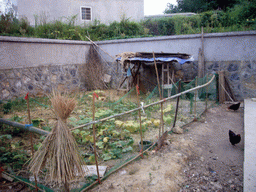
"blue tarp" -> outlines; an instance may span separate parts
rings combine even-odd
[[[191,57],[188,59],[183,59],[176,57],[156,57],[155,59],[157,60],[155,61],[166,62],[176,61],[180,63],[181,64],[185,64],[183,63],[194,61],[194,59],[195,58]],[[129,58],[130,61],[137,61],[150,62],[154,62],[154,58],[148,58],[136,57],[132,57],[134,58]],[[121,57],[117,58],[118,61],[122,60],[121,59]],[[145,64],[147,64],[146,62]]]

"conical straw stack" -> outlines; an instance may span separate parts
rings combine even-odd
[[[75,99],[71,99],[66,96],[63,96],[59,93],[53,93],[53,95],[50,99],[54,110],[58,118],[57,124],[47,136],[38,151],[36,152],[29,165],[30,171],[37,175],[42,168],[46,167],[49,173],[48,180],[49,182],[59,184],[64,184],[73,180],[78,179],[77,174],[81,177],[85,176],[86,173],[83,170],[81,165],[84,164],[79,154],[77,145],[75,140],[71,132],[68,128],[66,124],[66,120],[74,109],[76,105]]]

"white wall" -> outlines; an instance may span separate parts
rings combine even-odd
[[[96,19],[103,23],[108,24],[114,21],[119,21],[124,16],[132,21],[140,21],[144,16],[144,0],[124,0],[126,1],[118,0],[82,0],[61,0],[57,1],[47,0],[18,0],[18,13],[19,17],[25,16],[29,21],[31,25],[35,25],[35,15],[37,15],[39,21],[45,18],[49,21],[62,19],[64,21],[69,17],[76,15],[78,15],[76,24],[80,25],[83,24],[88,24],[88,21],[85,22],[81,20],[80,13],[80,6],[88,6],[92,8],[92,22]]]
[[[109,53],[114,56],[120,53],[125,52],[152,52],[183,53],[191,54],[198,61],[198,56],[199,48],[201,48],[201,37],[200,33],[195,35],[184,35],[168,36],[148,38],[133,39],[121,40],[116,40],[96,42],[100,45],[100,47]],[[249,31],[245,32],[238,32],[218,33],[204,34],[204,45],[205,61],[232,61],[237,60],[241,61],[246,60],[256,60],[256,31]]]
[[[30,38],[6,37],[0,36],[0,69],[20,68],[25,67],[45,66],[50,65],[55,65],[78,64],[84,64],[86,61],[86,55],[88,52],[91,43],[78,41],[58,40],[42,39]]]
[[[90,44],[89,42],[77,41],[61,40],[26,38],[0,36],[0,69],[11,68],[28,67],[44,65],[83,64],[86,60],[86,56],[88,52]],[[107,61],[112,62],[115,56],[123,52],[153,52],[180,53],[185,53],[193,55],[194,59],[198,61],[198,52],[201,45],[201,35],[188,35],[170,36],[146,38],[115,40],[96,42],[102,50],[104,50],[113,57],[110,57],[103,53],[106,57]],[[217,34],[205,34],[204,38],[205,58],[206,61],[256,61],[256,31],[248,31],[246,32],[216,33]]]

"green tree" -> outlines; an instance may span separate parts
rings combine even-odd
[[[219,9],[221,10],[225,10],[232,7],[240,1],[238,0],[183,0],[181,1],[177,1],[178,5],[177,6],[169,3],[168,2],[167,7],[164,12],[165,14],[169,13],[186,12],[190,12],[199,13],[211,10],[215,10]]]

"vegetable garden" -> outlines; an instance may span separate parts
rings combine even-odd
[[[68,128],[72,130],[72,134],[75,139],[79,149],[79,153],[87,165],[94,165],[107,166],[107,172],[101,180],[128,163],[132,160],[143,157],[147,153],[143,153],[139,144],[141,140],[147,141],[149,145],[143,147],[143,150],[153,147],[158,143],[157,150],[161,147],[160,141],[161,137],[167,130],[168,133],[177,132],[172,127],[178,127],[182,131],[182,126],[192,121],[198,120],[200,116],[210,105],[216,101],[216,82],[214,77],[207,76],[201,79],[197,78],[189,83],[177,82],[170,91],[172,96],[168,97],[164,90],[163,95],[167,98],[160,100],[158,86],[151,93],[145,94],[140,93],[136,87],[132,89],[126,94],[121,94],[114,90],[97,90],[90,92],[82,92],[69,95],[69,97],[75,98],[77,104],[67,121]],[[32,173],[29,173],[27,166],[31,157],[31,151],[29,135],[32,134],[33,138],[33,147],[35,151],[39,150],[45,138],[34,133],[29,133],[17,128],[4,124],[0,124],[1,138],[0,137],[1,147],[1,163],[5,165],[12,176],[34,186]],[[36,98],[29,98],[31,119],[33,126],[47,131],[51,131],[57,121],[48,97]],[[6,119],[28,125],[27,105],[25,98],[19,98],[13,101],[8,101],[1,103],[2,107],[1,116]],[[98,177],[94,175],[85,177],[82,182],[75,181],[71,182],[69,188],[73,191],[85,191],[89,187],[99,182]],[[37,178],[39,189],[48,191],[55,190],[60,186],[45,182],[49,169],[45,168],[39,172]],[[94,149],[94,135],[95,136],[96,152]],[[95,133],[92,131],[95,125]],[[207,86],[202,86],[208,82]]]

